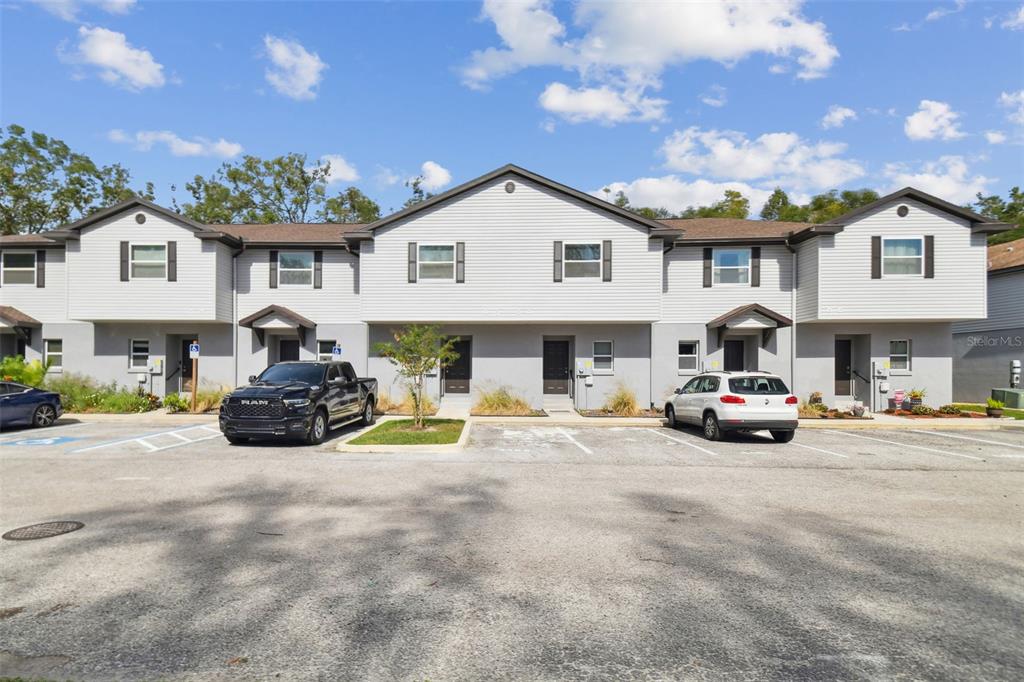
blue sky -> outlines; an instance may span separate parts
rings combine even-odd
[[[871,187],[882,191],[910,184],[960,203],[979,191],[1001,194],[1024,181],[1024,4],[1017,2],[702,3],[697,5],[518,2],[379,2],[134,2],[130,0],[66,0],[54,3],[16,3],[4,0],[0,10],[0,120],[57,136],[100,163],[121,162],[139,182],[151,179],[163,204],[195,174],[210,175],[224,160],[298,152],[334,159],[337,189],[355,183],[388,210],[405,201],[404,179],[423,173],[435,192],[511,162],[588,192],[622,188],[635,203],[671,208],[708,203],[733,186],[751,197],[754,210],[776,184],[799,197],[835,188]]]

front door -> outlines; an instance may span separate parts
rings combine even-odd
[[[851,339],[835,339],[834,361],[835,365],[834,373],[835,379],[835,396],[851,396],[853,393],[852,376],[851,368],[852,364],[852,343]]]
[[[279,340],[278,357],[278,362],[294,361],[298,361],[300,345],[298,339],[291,339],[283,338]]]
[[[543,394],[568,394],[570,385],[569,340],[543,340]]]
[[[724,370],[732,372],[744,370],[744,363],[745,347],[744,340],[740,339],[728,339],[724,341]]]
[[[470,388],[472,361],[471,338],[461,338],[453,344],[453,348],[459,357],[450,365],[445,368],[443,373],[444,381],[444,393],[470,393]]]
[[[193,362],[190,356],[190,346],[193,341],[193,338],[183,338],[180,342],[180,360],[181,392],[191,392],[193,381]]]

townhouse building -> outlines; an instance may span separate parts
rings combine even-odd
[[[392,365],[372,350],[406,323],[436,323],[458,340],[459,361],[429,378],[434,398],[456,399],[503,385],[535,405],[599,406],[621,384],[655,406],[700,370],[764,370],[782,374],[801,398],[820,391],[826,403],[882,405],[881,380],[892,388],[925,388],[933,405],[952,400],[952,323],[986,317],[986,235],[1009,227],[914,189],[907,188],[823,225],[726,219],[650,220],[511,164],[371,224],[257,225],[202,225],[141,199],[126,201],[56,231],[0,238],[0,353],[50,360],[52,370],[89,374],[102,381],[143,385],[159,395],[187,389],[193,380],[187,344],[197,340],[201,347],[199,382],[234,387],[275,361],[330,357],[335,346],[360,374],[374,375],[396,399],[404,390]]]

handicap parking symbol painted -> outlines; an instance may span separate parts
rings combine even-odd
[[[2,443],[0,445],[9,446],[47,446],[58,445],[81,440],[83,439],[78,437],[58,436],[53,437],[29,438]]]

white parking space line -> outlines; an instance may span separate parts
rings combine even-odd
[[[189,440],[187,443],[178,443],[166,446],[156,448],[153,452],[166,450],[176,448],[183,447],[188,444],[192,443],[196,443],[220,437],[220,433],[196,439]]]
[[[176,432],[172,432],[168,434],[167,434],[187,443],[188,442],[192,442],[192,440]]]
[[[27,429],[0,437],[0,443],[22,439],[27,437],[34,438],[36,434],[48,432],[54,430],[65,430],[87,425],[87,422],[79,422],[72,424],[60,424],[48,427],[40,428]]]
[[[816,447],[794,442],[790,442],[789,445],[800,447],[821,453],[837,457],[844,458],[849,458],[849,456],[847,455]]]
[[[956,435],[942,432],[918,430],[912,430],[912,432],[920,434],[941,436],[949,438],[980,443],[1012,448],[1020,449],[1024,450],[1024,445],[1019,445],[1006,443],[984,439],[974,438],[960,435]]]
[[[984,458],[932,448],[871,437],[853,433],[849,431],[841,431],[829,430],[828,433],[870,440],[900,447],[920,450],[936,454],[958,457],[979,461],[984,461]]]
[[[594,455],[593,451],[575,439],[573,436],[563,429],[559,428],[558,432],[565,436],[568,440],[589,455]]]
[[[647,429],[647,431],[657,434],[667,439],[677,443],[682,444],[713,456],[718,456],[718,453],[709,450],[693,443],[674,437],[655,429]]]
[[[81,453],[126,444],[135,443],[147,448],[149,452],[156,452],[178,447],[183,447],[189,444],[217,438],[221,435],[218,430],[211,435],[200,438],[189,438],[181,434],[192,431],[201,430],[213,432],[213,429],[205,425],[192,426],[117,440],[93,445],[69,451],[69,454]],[[149,442],[149,440],[156,439],[163,436],[170,436],[182,441],[168,445],[159,446]]]

